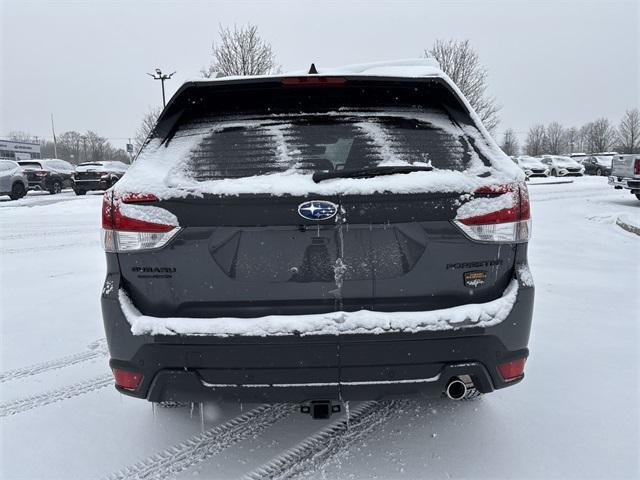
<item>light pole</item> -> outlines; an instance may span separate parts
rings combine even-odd
[[[163,109],[166,105],[165,94],[165,89],[164,84],[165,80],[168,80],[177,72],[175,71],[170,74],[163,74],[161,70],[158,68],[155,69],[156,74],[147,73],[147,75],[149,75],[155,80],[160,80],[161,82],[162,87]]]

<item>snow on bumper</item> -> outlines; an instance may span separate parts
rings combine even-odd
[[[411,333],[460,329],[474,327],[489,327],[497,325],[507,318],[516,302],[519,285],[518,280],[513,279],[509,284],[500,298],[486,303],[478,304],[469,304],[440,310],[416,312],[382,312],[363,310],[352,312],[333,312],[322,314],[300,315],[276,315],[253,318],[234,318],[228,317],[208,318],[151,317],[140,313],[123,290],[119,290],[120,305],[134,335],[201,335],[221,337],[240,336],[331,335],[358,334]]]

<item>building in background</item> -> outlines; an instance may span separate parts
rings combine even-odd
[[[26,160],[40,158],[40,144],[38,143],[19,142],[0,139],[0,159],[21,160]]]

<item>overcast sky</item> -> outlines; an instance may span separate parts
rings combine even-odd
[[[217,34],[219,24],[256,23],[263,37],[271,42],[284,71],[307,67],[311,63],[328,66],[420,56],[437,38],[470,39],[489,71],[490,91],[502,106],[498,138],[507,127],[524,133],[534,123],[557,120],[568,126],[579,126],[602,115],[617,123],[624,111],[640,104],[640,9],[638,0],[618,1],[426,1],[274,1],[54,1],[0,0],[1,31],[0,98],[0,137],[15,129],[51,138],[50,113],[54,113],[57,132],[94,130],[121,147],[133,135],[143,114],[152,106],[161,103],[160,85],[145,74],[157,68],[178,72],[167,85],[169,96],[185,79],[197,77],[201,68],[210,62],[210,47]]]

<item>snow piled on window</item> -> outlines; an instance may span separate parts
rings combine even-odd
[[[470,304],[432,311],[414,312],[382,312],[363,310],[352,312],[337,311],[323,314],[301,315],[276,315],[253,318],[233,318],[229,317],[209,318],[165,318],[146,316],[140,313],[123,290],[119,290],[119,299],[122,310],[131,326],[133,335],[204,335],[221,337],[240,336],[329,335],[403,333],[450,330],[474,327],[491,327],[503,322],[510,313],[517,299],[519,281],[513,279],[505,290],[501,298],[482,304]]]
[[[159,139],[152,139],[144,148],[132,166],[114,188],[117,195],[130,192],[155,194],[159,199],[176,198],[209,194],[222,195],[259,194],[304,196],[311,193],[320,195],[394,193],[400,194],[438,192],[471,192],[483,186],[524,181],[524,173],[488,138],[472,125],[455,124],[441,113],[408,111],[394,112],[340,112],[321,113],[327,115],[374,117],[394,117],[424,121],[455,136],[465,135],[491,163],[490,167],[484,164],[474,149],[469,147],[468,152],[470,159],[468,167],[464,172],[449,170],[436,170],[429,172],[416,172],[363,179],[345,178],[327,180],[317,184],[312,180],[311,175],[292,170],[248,177],[198,181],[189,174],[188,162],[191,153],[212,132],[233,127],[247,128],[253,125],[264,125],[265,121],[248,120],[227,122],[218,125],[203,122],[178,133],[165,144]],[[371,135],[373,143],[380,148],[389,165],[402,164],[402,159],[394,155],[393,147],[386,142],[384,129],[374,123],[363,121],[359,126]],[[274,127],[269,133],[275,136],[279,159],[286,164],[297,152],[288,150],[281,130]],[[268,117],[281,121],[278,114]]]

